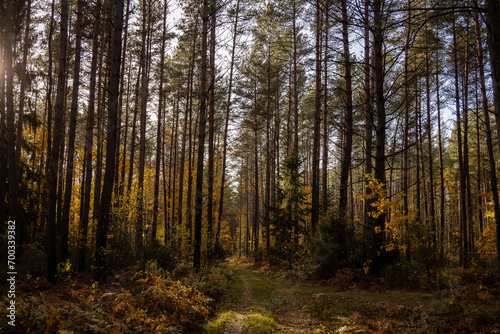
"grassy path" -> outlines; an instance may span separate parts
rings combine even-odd
[[[236,278],[231,287],[232,293],[228,298],[218,317],[207,326],[207,333],[272,333],[309,333],[313,332],[310,319],[304,305],[297,299],[294,289],[287,283],[272,279],[261,274],[254,270],[240,266],[234,266],[234,272]]]
[[[278,279],[272,276],[261,274],[249,265],[229,263],[228,267],[232,268],[234,276],[224,300],[220,306],[217,318],[209,322],[205,327],[206,333],[251,334],[284,333],[314,333],[321,334],[344,333],[439,333],[447,332],[466,333],[500,333],[500,302],[486,292],[482,292],[475,298],[461,296],[466,292],[456,289],[432,292],[424,291],[388,290],[374,286],[368,290],[351,287],[343,290],[336,284],[326,286],[306,283],[298,284],[286,279]]]

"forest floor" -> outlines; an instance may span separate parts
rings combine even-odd
[[[206,333],[395,333],[500,333],[500,301],[496,295],[484,287],[479,290],[471,290],[460,285],[443,291],[425,291],[391,290],[381,285],[374,284],[370,289],[341,285],[305,282],[284,278],[252,265],[231,261],[226,265],[233,270],[234,276],[223,299],[216,317],[205,326]]]
[[[54,285],[39,277],[21,277],[16,283],[15,328],[7,323],[9,309],[8,286],[0,283],[0,333],[99,333],[165,333],[174,334],[197,333],[220,334],[314,333],[321,334],[348,333],[500,333],[500,273],[490,271],[450,269],[439,272],[439,281],[421,287],[390,286],[384,279],[354,274],[350,269],[341,270],[330,280],[305,279],[298,268],[292,269],[270,266],[264,263],[258,266],[247,260],[232,258],[193,274],[191,263],[178,263],[176,267],[167,271],[159,266],[156,261],[148,261],[141,265],[111,270],[108,280],[100,284],[94,282],[88,274],[79,274],[69,271]],[[428,276],[424,272],[419,278]]]

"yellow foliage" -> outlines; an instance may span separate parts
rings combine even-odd
[[[479,239],[476,243],[478,253],[482,260],[489,261],[496,258],[497,254],[496,243],[496,228],[494,224],[488,224],[484,229]]]
[[[406,222],[410,220],[414,217],[415,213],[407,213],[402,209],[403,205],[404,196],[406,196],[405,192],[400,192],[392,196],[392,198],[387,198],[386,193],[385,184],[374,178],[371,174],[367,174],[366,177],[368,183],[366,187],[372,190],[371,194],[361,195],[357,195],[363,200],[372,200],[371,205],[374,209],[367,214],[376,219],[385,213],[388,218],[385,225],[385,230],[382,230],[379,226],[375,227],[374,233],[386,233],[390,239],[390,242],[385,246],[387,251],[395,250],[398,246],[397,242]]]

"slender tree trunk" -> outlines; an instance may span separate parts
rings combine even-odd
[[[493,142],[490,122],[489,105],[488,107],[487,93],[485,81],[483,47],[481,37],[478,15],[476,12],[474,18],[476,26],[476,34],[479,69],[482,101],[482,106],[484,117],[485,131],[490,173],[491,187],[495,217],[495,223],[497,231],[497,242],[500,238],[498,234],[500,223],[500,209],[496,171],[496,164],[494,156]],[[497,254],[500,254],[500,245],[497,244]],[[500,109],[495,109],[495,112],[499,113]],[[500,259],[499,261],[499,267],[500,265]]]
[[[103,24],[101,33],[102,35],[100,48],[101,50],[99,57],[99,63],[97,89],[97,120],[96,124],[97,126],[96,149],[96,165],[95,170],[94,193],[94,198],[93,215],[95,220],[99,211],[99,207],[101,200],[102,171],[103,167],[102,155],[103,155],[103,109],[104,98],[102,97],[103,93],[102,81],[103,75],[103,61],[105,50],[104,46],[106,40],[105,36],[106,25]],[[104,11],[107,6],[107,2],[104,2]]]
[[[265,185],[265,195],[264,216],[266,232],[266,250],[268,253],[270,246],[270,216],[271,194],[271,133],[271,107],[270,109],[271,101],[271,64],[272,60],[271,55],[271,49],[272,47],[270,43],[268,43],[267,58],[267,67],[266,100],[266,168]]]
[[[163,10],[163,19],[162,32],[161,47],[160,51],[161,55],[160,60],[160,76],[158,102],[158,120],[157,131],[156,146],[155,169],[154,192],[153,217],[152,226],[152,235],[151,235],[153,242],[157,237],[157,227],[159,203],[159,187],[161,170],[160,169],[161,155],[163,142],[162,141],[162,131],[163,117],[162,113],[164,100],[163,102],[164,88],[163,89],[164,74],[165,53],[166,31],[166,26],[168,2],[165,0]]]
[[[320,129],[321,107],[321,59],[321,15],[320,0],[316,0],[316,26],[315,61],[316,70],[315,75],[315,99],[313,145],[312,152],[313,155],[312,160],[312,190],[311,226],[313,235],[319,220],[319,155]]]
[[[325,4],[324,39],[324,65],[323,76],[324,80],[323,85],[323,131],[322,154],[322,211],[323,215],[326,215],[328,207],[328,134],[328,51],[329,29],[329,6],[327,2]]]
[[[189,75],[186,93],[186,102],[184,120],[184,126],[182,140],[180,171],[179,181],[181,181],[179,185],[179,197],[177,221],[178,228],[180,229],[182,225],[183,219],[184,176],[185,167],[186,141],[189,140],[188,151],[188,183],[191,183],[191,124],[192,110],[193,92],[194,68],[197,33],[197,28],[196,26],[194,31],[191,57],[191,61],[189,69]],[[186,228],[188,224],[187,220],[188,212],[189,210],[189,219],[191,219],[191,201],[187,201],[186,220]],[[179,235],[179,245],[182,245],[182,232]],[[191,194],[191,188],[188,184],[189,189],[188,193]]]
[[[59,147],[61,146],[64,108],[64,94],[66,71],[67,28],[68,20],[68,5],[67,0],[61,0],[61,18],[60,25],[61,29],[60,36],[59,61],[58,82],[55,109],[54,118],[54,130],[51,154],[49,160],[48,191],[48,207],[47,230],[47,279],[52,282],[56,281],[57,264],[56,237],[56,223],[57,179],[59,164]],[[7,0],[7,5],[9,4],[10,0]],[[7,93],[9,92],[9,88],[7,88]],[[9,86],[9,81],[6,82]]]
[[[415,129],[415,176],[416,188],[415,199],[416,197],[415,206],[415,221],[420,223],[422,214],[421,206],[421,166],[420,162],[422,158],[420,154],[421,138],[420,136],[421,132],[419,126],[419,122],[421,111],[420,112],[419,95],[419,83],[417,79],[415,82],[415,119],[414,123]]]
[[[409,207],[408,200],[409,194],[408,177],[409,179],[408,172],[409,136],[409,117],[410,113],[409,78],[409,47],[411,32],[411,7],[410,0],[408,0],[408,22],[406,34],[406,42],[404,68],[404,96],[405,110],[403,142],[403,159],[402,163],[403,175],[403,182],[402,186],[403,190],[406,194],[403,199],[403,210],[405,214],[409,214]],[[406,251],[405,256],[407,261],[411,261],[411,249],[409,231],[409,223],[408,219],[405,223],[406,233],[405,237],[406,239]]]
[[[476,159],[477,173],[477,212],[478,214],[477,219],[479,224],[478,229],[479,237],[482,233],[483,229],[483,205],[482,186],[482,171],[484,168],[483,164],[484,158],[481,148],[482,142],[480,132],[480,112],[479,114],[480,105],[479,101],[478,74],[476,70],[475,75],[475,107],[476,129],[476,147],[477,161]]]
[[[116,15],[114,23],[113,38],[113,49],[110,70],[107,133],[106,158],[106,166],[102,191],[101,202],[99,209],[97,226],[96,231],[95,258],[95,273],[94,278],[98,281],[105,279],[106,259],[106,252],[108,229],[111,218],[112,194],[115,169],[117,126],[118,102],[119,96],[122,35],[124,0],[116,0]]]
[[[255,261],[257,261],[257,255],[259,244],[259,219],[260,215],[259,208],[259,175],[258,152],[258,134],[257,121],[257,117],[255,114],[254,125],[254,166],[255,188],[254,215],[253,233],[254,237],[254,251]]]
[[[198,273],[201,265],[201,244],[202,240],[201,233],[202,224],[203,178],[203,167],[204,163],[203,159],[204,155],[206,120],[206,97],[207,93],[206,88],[206,73],[207,61],[206,56],[207,50],[208,28],[208,0],[203,0],[202,27],[202,43],[200,93],[201,94],[199,120],[198,141],[197,175],[196,182],[195,209],[194,243],[193,270]]]
[[[228,90],[228,94],[226,106],[225,125],[224,129],[223,152],[222,171],[221,180],[220,195],[218,213],[218,218],[216,238],[216,246],[218,246],[221,227],[222,218],[223,214],[224,198],[225,186],[226,172],[227,148],[228,130],[230,114],[231,104],[231,98],[233,82],[234,59],[235,59],[236,42],[238,27],[239,12],[239,8],[240,0],[237,0],[236,4],[236,8],[233,39],[232,43],[231,58],[229,79]],[[241,237],[240,239],[240,255],[241,253]]]
[[[369,22],[370,18],[369,9],[371,6],[371,0],[365,0],[364,21],[365,19],[364,32],[364,105],[365,127],[365,161],[364,171],[365,175],[371,175],[373,167],[372,164],[372,152],[373,130],[374,126],[373,121],[373,113],[371,87],[371,72],[370,47],[370,29]],[[368,215],[371,209],[371,200],[366,200],[364,204],[364,229],[368,237],[372,239],[371,227],[373,223],[371,216]],[[365,187],[365,194],[369,195],[371,192],[370,188]]]
[[[439,63],[437,60],[436,65],[436,101],[438,121],[438,138],[439,152],[440,186],[440,219],[439,238],[440,252],[442,258],[444,254],[444,242],[445,216],[445,190],[444,169],[443,152],[442,141],[441,120],[440,97],[439,70]],[[435,59],[439,59],[439,55],[437,54]]]
[[[488,26],[488,43],[490,52],[491,74],[493,83],[494,99],[494,111],[496,119],[497,133],[500,133],[500,20],[498,19],[500,16],[500,0],[486,0],[486,19]],[[500,270],[500,215],[495,215],[497,245],[497,266]],[[495,171],[491,170],[491,174],[495,174]],[[500,136],[497,137],[500,144]]]
[[[117,204],[121,206],[123,199],[124,174],[126,157],[126,147],[128,120],[129,115],[128,110],[128,98],[130,94],[130,79],[131,73],[129,70],[127,81],[127,100],[126,102],[127,106],[125,114],[125,124],[122,129],[123,101],[125,88],[121,86],[118,105],[118,121],[117,125],[118,129],[117,138],[116,162],[115,185],[115,192],[118,196],[118,202]],[[125,10],[125,18],[123,30],[123,41],[120,76],[120,82],[125,83],[124,79],[126,70],[126,63],[128,40],[128,31],[130,11],[130,1],[127,1],[127,6]],[[120,153],[121,133],[124,132],[123,145],[123,157],[121,160]],[[122,162],[122,170],[123,172],[120,176],[120,162]]]
[[[456,117],[458,148],[459,169],[460,181],[460,208],[461,220],[460,218],[461,234],[460,261],[461,265],[465,267],[467,261],[468,253],[467,232],[466,234],[467,224],[466,193],[466,178],[463,163],[463,148],[461,124],[460,107],[459,77],[458,70],[458,51],[455,25],[455,21],[453,21],[453,59],[454,65],[455,87]]]
[[[29,45],[31,18],[31,0],[27,0],[25,31],[23,45],[23,54],[21,74],[21,82],[19,102],[19,107],[16,138],[15,149],[15,157],[16,161],[15,164],[17,172],[16,188],[21,183],[22,175],[22,171],[20,163],[22,142],[23,132],[24,110],[27,79],[27,66]],[[22,244],[28,241],[28,236],[27,238],[25,223],[23,219],[18,219],[16,222],[16,228],[18,232],[16,240],[18,244]],[[18,201],[16,197],[15,201]],[[17,204],[15,204],[16,208]]]
[[[376,128],[376,141],[375,166],[375,178],[380,182],[385,183],[386,176],[385,169],[385,150],[386,128],[386,114],[385,107],[384,86],[383,47],[383,38],[382,29],[383,23],[382,0],[373,0],[374,22],[374,28],[373,33],[374,41],[373,45],[374,51],[374,62],[373,71],[374,75],[375,95],[376,117],[377,121]],[[376,275],[379,273],[383,265],[382,247],[384,238],[385,224],[385,214],[382,214],[374,220],[374,224],[375,232],[372,251],[374,252],[373,263],[373,269]],[[376,230],[383,231],[378,233]]]
[[[177,161],[178,155],[178,133],[180,113],[179,102],[180,104],[180,95],[178,91],[175,100],[175,111],[174,109],[175,117],[175,125],[173,130],[172,143],[171,158],[173,155],[173,167],[172,182],[172,187],[171,192],[172,196],[171,205],[172,208],[171,213],[171,246],[174,247],[177,235],[176,216],[175,217],[177,207],[176,206],[176,187],[178,178],[177,177],[177,173],[178,165]]]
[[[139,108],[139,104],[140,98],[139,91],[141,80],[142,72],[145,70],[141,64],[138,71],[136,84],[135,91],[135,101],[133,115],[131,137],[131,144],[130,149],[131,151],[129,159],[129,167],[127,187],[127,195],[130,196],[131,191],[133,183],[134,157],[135,158],[136,145],[137,119]]]
[[[60,238],[61,242],[61,258],[64,262],[68,257],[68,247],[69,225],[73,178],[75,141],[79,90],[80,72],[80,62],[82,35],[82,28],[83,6],[81,1],[77,3],[76,39],[75,58],[72,97],[72,102],[70,112],[70,122],[68,134],[67,168],[66,173],[66,180],[64,196],[64,206],[63,208]]]
[[[140,122],[139,154],[138,175],[138,191],[137,195],[138,213],[136,224],[135,246],[138,254],[142,254],[143,240],[143,231],[145,223],[144,218],[144,183],[146,142],[146,119],[149,90],[149,61],[149,47],[150,13],[151,9],[146,1],[147,0],[143,0],[142,35],[142,42],[141,55],[143,71],[141,81],[141,99]]]
[[[344,65],[345,91],[345,108],[343,132],[344,140],[340,182],[339,213],[341,217],[345,217],[348,199],[348,183],[351,160],[353,129],[353,116],[352,93],[352,88],[351,67],[349,46],[348,31],[347,2],[346,0],[342,0],[342,23],[343,29]]]
[[[98,51],[99,42],[98,41],[100,29],[101,5],[101,0],[97,0],[95,11],[96,15],[93,36],[91,67],[90,74],[89,97],[89,103],[87,113],[84,154],[85,155],[84,164],[85,175],[84,188],[84,196],[81,205],[81,215],[79,227],[78,252],[78,271],[83,272],[86,266],[86,260],[87,240],[91,194],[92,176],[92,157],[93,135],[95,104],[95,94]]]
[[[207,202],[207,231],[208,233],[207,248],[210,259],[212,255],[213,239],[213,210],[214,204],[213,198],[214,176],[214,143],[215,121],[215,69],[216,19],[216,1],[212,0],[211,18],[210,47],[210,75],[209,98],[208,129],[208,187]]]
[[[426,79],[426,105],[427,117],[426,130],[427,134],[428,154],[428,164],[429,172],[428,185],[429,195],[429,210],[428,221],[431,226],[431,230],[433,234],[433,249],[436,250],[437,242],[437,233],[435,221],[435,189],[433,167],[432,139],[431,113],[430,78],[431,73],[430,62],[430,57],[429,52],[426,46],[425,55]],[[432,253],[435,254],[435,251]]]
[[[51,18],[49,27],[48,38],[48,71],[47,94],[46,98],[47,104],[47,166],[47,175],[48,173],[48,161],[50,154],[52,142],[52,99],[53,77],[53,60],[52,58],[53,50],[52,46],[54,29],[54,18],[55,4],[55,0],[52,0],[51,7]]]
[[[194,81],[194,77],[192,77],[190,84],[190,90],[191,94],[189,102],[189,126],[188,149],[188,185],[186,197],[187,197],[186,201],[187,205],[186,212],[186,224],[188,232],[188,244],[191,245],[193,239],[192,218],[192,202],[193,176],[192,172],[194,160],[194,150],[193,139],[194,137],[192,132],[193,126],[192,115],[193,117],[193,97],[194,93],[193,89]],[[196,44],[198,32],[198,15],[196,18],[196,23],[194,27],[195,31],[193,37],[192,51],[191,60],[191,67],[194,74],[194,67],[196,56]]]
[[[463,112],[464,133],[463,150],[463,158],[466,186],[467,213],[468,213],[466,225],[464,231],[465,235],[464,236],[467,240],[467,254],[474,247],[472,237],[471,237],[473,230],[473,218],[472,199],[470,173],[469,152],[469,44],[467,38],[465,52],[465,63],[463,80],[463,97],[464,101]],[[467,26],[466,31],[468,36],[469,30],[469,23],[467,17]],[[466,258],[466,265],[468,265],[468,261]]]

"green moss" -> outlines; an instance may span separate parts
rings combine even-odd
[[[272,333],[276,330],[278,326],[276,322],[272,316],[271,313],[266,310],[261,310],[257,311],[254,311],[245,318],[243,329],[242,333],[255,334],[259,334]]]
[[[217,317],[217,318],[207,323],[205,327],[205,333],[210,334],[215,334],[224,333],[224,331],[227,325],[231,323],[237,316],[237,314],[233,311],[227,311],[222,313]]]

